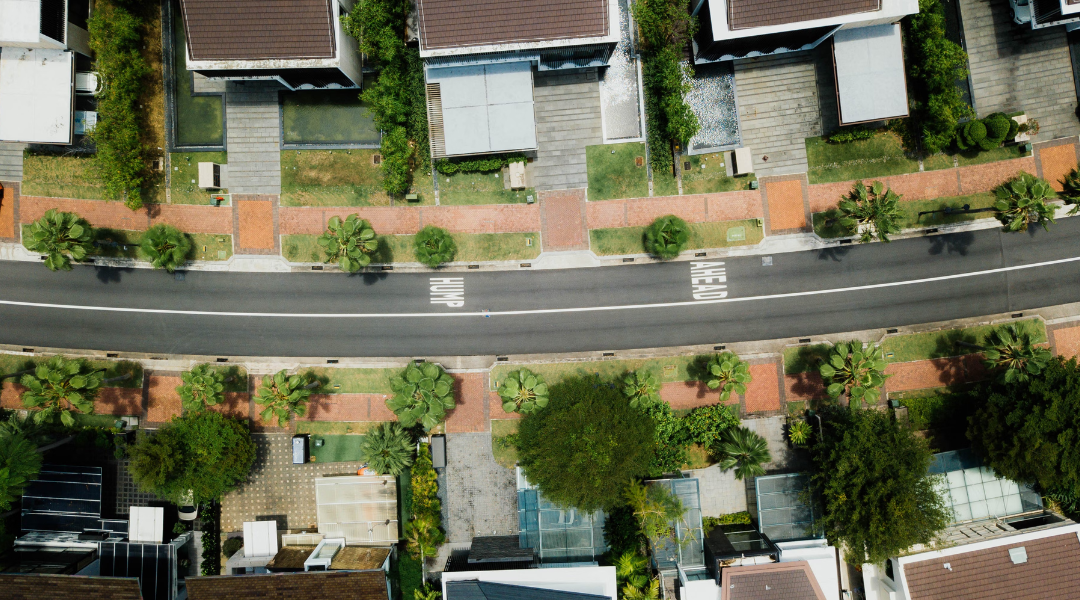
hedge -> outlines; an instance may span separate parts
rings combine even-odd
[[[522,154],[517,153],[462,160],[443,159],[436,162],[435,167],[440,174],[449,176],[459,172],[466,173],[485,173],[499,170],[514,162],[526,162],[527,158]]]

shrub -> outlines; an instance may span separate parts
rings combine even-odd
[[[853,126],[851,127],[845,127],[841,128],[829,135],[826,139],[829,143],[838,144],[851,143],[851,142],[871,139],[875,136],[875,132],[862,126]]]
[[[332,217],[328,222],[327,229],[317,240],[318,245],[322,247],[326,256],[326,263],[337,262],[345,272],[354,273],[367,266],[371,263],[372,255],[377,251],[379,243],[375,233],[368,221],[360,219],[356,213],[349,215],[343,222],[339,216]]]
[[[812,434],[812,429],[809,423],[801,419],[790,422],[788,429],[788,437],[792,444],[796,446],[806,446]]]
[[[683,418],[685,424],[693,442],[700,444],[708,449],[714,449],[726,430],[738,426],[739,421],[734,409],[722,404],[716,404],[695,408]]]
[[[987,130],[985,125],[982,121],[976,120],[972,120],[958,126],[958,132],[956,138],[956,144],[960,150],[966,150],[973,149],[981,145],[985,139],[987,134]]]
[[[181,374],[182,385],[175,389],[181,398],[183,410],[188,411],[198,411],[207,406],[214,406],[221,403],[224,399],[224,375],[207,365],[197,365],[191,370]]]
[[[744,427],[736,427],[726,430],[717,449],[721,457],[719,465],[722,470],[735,469],[735,477],[740,480],[761,476],[765,474],[764,464],[771,460],[767,442],[762,436]]]
[[[419,262],[431,268],[436,268],[445,263],[452,262],[456,254],[456,245],[452,237],[446,230],[429,225],[425,227],[414,237],[414,244],[415,254]]]
[[[509,373],[496,391],[503,401],[503,410],[508,413],[518,412],[523,414],[527,414],[543,408],[548,405],[548,387],[542,376],[535,374],[527,369],[523,368]]]
[[[981,149],[988,150],[1000,146],[1006,139],[1011,128],[1010,124],[1015,122],[1000,112],[998,113],[993,113],[983,120],[986,130],[986,136],[980,144]]]
[[[36,445],[22,433],[11,434],[5,433],[0,433],[0,511],[8,511],[22,493],[25,488],[37,475],[42,464],[42,454],[37,451]]]
[[[140,242],[140,249],[147,257],[155,269],[163,269],[171,273],[184,264],[193,248],[192,240],[189,236],[176,228],[165,224],[160,224],[152,227],[145,232]]]
[[[642,442],[654,439],[654,425],[647,415],[630,407],[618,389],[593,378],[569,377],[549,387],[550,402],[545,410],[525,415],[520,423],[519,434],[520,465],[529,481],[551,502],[588,512],[599,509],[610,509],[623,504],[622,494],[628,482],[646,475],[655,453],[654,444]]]
[[[644,245],[647,252],[663,260],[675,258],[685,247],[689,239],[688,226],[682,219],[673,215],[667,215],[657,219],[644,231]]]
[[[276,418],[279,427],[287,427],[293,415],[303,417],[306,413],[306,405],[313,389],[320,384],[311,373],[289,375],[287,370],[281,370],[272,376],[268,375],[263,378],[261,385],[256,394],[254,400],[257,405],[264,407],[260,414],[260,418],[269,425]]]
[[[899,206],[900,195],[890,189],[886,190],[881,182],[875,181],[869,189],[859,180],[849,195],[841,200],[838,207],[840,212],[839,223],[849,234],[860,234],[862,243],[869,242],[876,238],[886,243],[890,242],[889,235],[900,233],[901,229],[899,222],[904,216]]]
[[[688,460],[688,447],[691,442],[691,436],[684,419],[676,416],[668,403],[664,402],[658,402],[645,406],[641,410],[651,418],[654,428],[654,457],[648,471],[649,477],[658,477],[664,474],[679,471]]]
[[[912,128],[925,154],[935,154],[945,151],[956,137],[958,121],[974,113],[964,101],[956,82],[968,76],[968,60],[966,52],[946,36],[945,15],[940,0],[919,0],[919,12],[904,19],[907,65],[909,77]]]
[[[660,381],[652,371],[647,369],[640,369],[629,373],[623,378],[623,394],[628,398],[630,406],[634,408],[642,408],[661,401],[659,393],[660,387]]]
[[[459,172],[466,173],[485,173],[497,171],[514,162],[528,162],[524,154],[515,153],[474,159],[443,159],[436,162],[435,167],[440,174],[449,176]]]
[[[725,514],[716,517],[703,516],[703,527],[707,535],[714,528],[721,525],[737,524],[744,525],[752,525],[752,520],[750,515],[747,511]]]
[[[752,377],[749,371],[749,366],[732,352],[725,352],[709,357],[700,380],[705,383],[708,388],[713,390],[720,389],[720,400],[727,403],[732,393],[744,394],[746,390],[746,384],[752,382]]]
[[[421,444],[415,460],[410,471],[410,483],[412,507],[412,514],[416,516],[429,516],[441,518],[441,502],[438,495],[437,473],[434,471],[429,444]]]
[[[27,233],[23,238],[23,245],[27,250],[47,255],[44,265],[52,271],[72,269],[71,260],[82,261],[94,250],[93,240],[94,236],[93,229],[89,223],[74,213],[59,212],[51,208],[39,219],[31,224]]]
[[[152,434],[140,430],[136,443],[129,447],[131,475],[142,489],[164,499],[175,501],[185,496],[190,489],[197,504],[219,500],[226,493],[246,479],[255,458],[255,445],[250,436],[247,425],[238,420],[228,418],[215,411],[198,411],[176,417]],[[205,520],[210,515],[202,515]]]
[[[830,398],[836,399],[847,394],[851,408],[859,407],[863,402],[876,403],[880,396],[880,389],[888,376],[884,372],[887,365],[883,352],[879,346],[872,344],[865,348],[859,340],[845,343],[838,343],[831,349],[828,360],[820,365],[819,371],[826,386],[826,390]]]
[[[58,355],[38,364],[32,373],[24,374],[19,383],[26,389],[22,394],[23,405],[28,408],[41,409],[34,413],[34,420],[39,423],[49,422],[58,414],[64,426],[71,427],[75,424],[71,414],[73,410],[87,414],[93,414],[93,402],[104,380],[103,370],[94,369],[80,360],[70,360]]]
[[[380,474],[396,476],[413,463],[414,443],[410,435],[397,423],[389,422],[381,425],[366,434],[360,444],[360,457],[373,469]]]
[[[146,169],[140,138],[138,107],[137,103],[144,79],[152,72],[139,52],[142,42],[139,31],[143,23],[123,7],[107,2],[98,2],[88,21],[89,45],[95,54],[95,68],[106,85],[96,99],[98,120],[90,135],[96,147],[96,164],[104,185],[105,196],[110,199],[124,199],[126,205],[133,210],[142,207],[142,200],[138,192]]]
[[[222,545],[222,551],[227,558],[231,558],[235,554],[243,547],[243,538],[235,537],[230,537]]]
[[[994,206],[998,218],[1003,224],[1005,230],[1010,232],[1025,231],[1030,223],[1040,223],[1045,230],[1049,230],[1049,223],[1053,223],[1054,208],[1046,203],[1052,192],[1052,188],[1046,181],[1022,171],[1018,176],[1006,182],[995,189],[996,200]]]
[[[1009,324],[995,329],[988,336],[983,354],[985,359],[984,364],[988,370],[997,370],[1001,380],[1007,383],[1024,382],[1033,377],[1037,377],[1053,357],[1050,350],[1043,347],[1036,346],[1029,332],[1020,330],[1015,324]]]
[[[401,374],[392,378],[389,384],[395,395],[386,400],[386,406],[397,415],[398,421],[405,427],[411,427],[419,423],[426,430],[430,430],[442,422],[447,411],[453,409],[455,402],[453,390],[453,378],[445,372],[441,366],[427,362],[419,364],[411,363]]]
[[[200,566],[200,574],[204,576],[215,576],[220,575],[221,569],[220,557],[222,549],[220,539],[220,505],[216,503],[208,503],[200,507],[200,520],[202,524],[202,560]]]

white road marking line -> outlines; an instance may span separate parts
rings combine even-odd
[[[198,316],[257,317],[331,319],[354,318],[417,318],[507,316],[594,312],[683,307],[691,306],[792,298],[843,293],[914,285],[1019,271],[1080,261],[1080,256],[1070,258],[963,273],[910,280],[839,288],[709,300],[701,300],[646,304],[590,307],[443,313],[269,313],[159,309],[88,306],[0,300],[0,305],[71,310]]]

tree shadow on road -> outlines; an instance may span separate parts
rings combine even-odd
[[[837,247],[832,247],[823,249],[818,251],[818,259],[836,262],[841,262],[844,256],[851,251],[851,246],[839,246]]]
[[[946,252],[949,254],[958,254],[966,257],[968,249],[974,241],[974,234],[971,232],[961,232],[949,234],[931,236],[924,238],[930,243],[929,254],[936,256]]]
[[[94,266],[95,274],[98,280],[102,283],[119,283],[121,280],[124,273],[129,273],[133,271],[133,268],[126,268],[99,266]]]

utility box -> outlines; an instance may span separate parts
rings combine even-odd
[[[198,162],[198,184],[201,189],[220,189],[224,186],[222,184],[221,169],[222,165],[210,162]]]
[[[293,464],[304,464],[308,462],[309,452],[309,436],[305,435],[295,435],[292,439],[292,446]]]
[[[525,180],[525,162],[511,162],[508,166],[510,185],[511,189],[516,190],[525,189],[526,185]]]
[[[733,169],[734,175],[744,175],[753,172],[751,149],[744,147],[736,149],[733,153],[734,162]]]

